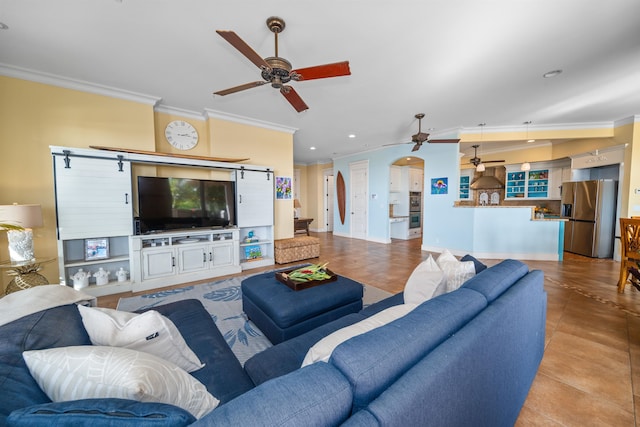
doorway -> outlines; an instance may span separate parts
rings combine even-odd
[[[424,161],[421,157],[409,156],[397,160],[390,165],[389,208],[389,215],[390,221],[389,234],[390,240],[397,239],[404,240],[418,238],[422,238],[424,207]]]
[[[368,161],[361,161],[349,165],[350,183],[350,235],[352,238],[367,239],[368,203]]]

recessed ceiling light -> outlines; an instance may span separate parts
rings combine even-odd
[[[348,137],[349,138],[354,139],[352,138],[356,138],[356,135],[354,134],[349,134]]]
[[[545,73],[543,74],[543,78],[550,78],[555,77],[562,73],[564,71],[560,69],[556,69],[558,70],[553,70]]]
[[[9,28],[9,26],[1,22],[0,23],[0,30],[8,30]]]
[[[315,150],[316,148],[317,147],[314,146],[310,147],[310,150]]]

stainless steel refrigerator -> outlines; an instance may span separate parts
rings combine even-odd
[[[613,254],[613,249],[615,229],[617,180],[590,180],[588,181],[568,182],[562,183],[562,195],[561,216],[569,220],[565,223],[564,250],[570,252],[595,258],[611,258]]]

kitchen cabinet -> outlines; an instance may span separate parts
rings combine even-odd
[[[399,204],[402,202],[401,197],[401,193],[397,192],[390,192],[389,195],[389,204]]]
[[[423,192],[423,187],[424,175],[423,170],[416,168],[409,168],[409,191],[418,192]]]
[[[505,197],[506,200],[519,198],[532,199],[561,199],[560,188],[563,177],[564,164],[549,162],[541,162],[539,163],[531,163],[531,170],[527,171],[521,171],[519,164],[505,166],[506,170]]]
[[[390,178],[389,191],[394,192],[399,192],[403,190],[403,184],[402,179],[403,171],[403,167],[397,166],[390,166]]]
[[[471,190],[470,185],[472,181],[474,174],[475,169],[464,169],[460,171],[459,196],[460,200],[473,200],[473,193]]]

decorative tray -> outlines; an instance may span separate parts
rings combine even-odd
[[[337,280],[338,276],[329,269],[324,269],[331,277],[327,279],[319,280],[313,280],[304,282],[291,280],[287,275],[296,269],[291,270],[276,272],[275,275],[276,279],[287,286],[295,291],[303,290],[323,284],[332,282]]]

